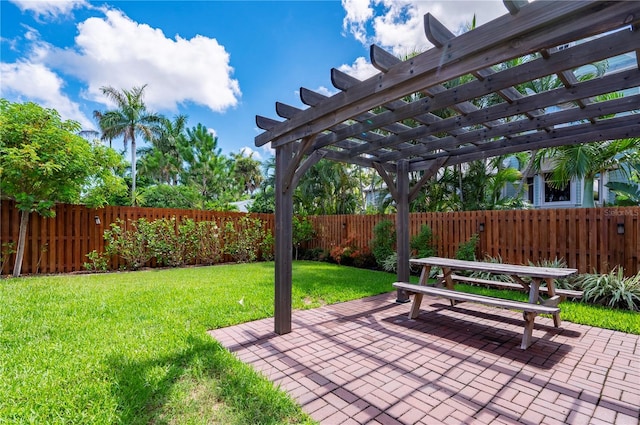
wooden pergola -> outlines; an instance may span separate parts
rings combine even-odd
[[[397,216],[398,281],[409,281],[409,204],[418,194],[421,188],[440,168],[501,155],[550,147],[640,136],[640,39],[640,1],[548,1],[504,0],[507,14],[457,37],[430,14],[424,16],[425,37],[436,47],[403,61],[374,44],[370,49],[370,61],[380,72],[367,80],[361,81],[335,69],[331,70],[332,83],[341,92],[329,97],[301,87],[301,100],[308,108],[302,109],[276,102],[276,112],[284,121],[256,116],[257,125],[266,131],[254,138],[257,147],[270,142],[276,153],[275,332],[282,335],[291,331],[292,241],[293,192],[303,174],[322,158],[374,168],[384,180],[396,204]],[[610,72],[593,79],[581,80],[579,70],[601,61],[616,63],[622,55],[633,55],[635,67]],[[528,82],[549,79],[560,79],[561,87],[535,92],[524,92],[516,88]],[[411,188],[409,174],[421,172],[421,179]],[[621,97],[605,95],[626,91],[636,88],[636,93]],[[407,295],[399,291],[397,301],[406,301]]]

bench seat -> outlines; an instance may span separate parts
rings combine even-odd
[[[458,282],[491,286],[504,289],[511,289],[525,291],[526,289],[521,285],[515,282],[506,282],[484,279],[469,277],[455,274],[451,274],[452,280]],[[574,298],[579,299],[583,297],[583,292],[574,290],[562,289],[555,289],[555,294],[565,298]],[[547,293],[549,289],[545,286],[541,286],[538,291]],[[439,278],[443,278],[440,274]]]
[[[525,326],[521,347],[522,349],[526,349],[531,343],[535,316],[538,314],[555,314],[560,312],[559,307],[508,300],[480,295],[466,293],[448,289],[426,286],[403,282],[394,282],[393,287],[415,294],[411,310],[409,314],[409,319],[414,319],[418,316],[419,310],[423,295],[428,295],[435,296],[457,301],[465,301],[478,303],[501,308],[517,310],[524,312]]]

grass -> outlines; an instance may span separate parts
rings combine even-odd
[[[93,424],[280,424],[311,423],[310,418],[283,392],[238,360],[207,334],[207,330],[273,316],[273,263],[250,264],[92,275],[48,276],[0,280],[0,423]],[[315,262],[294,262],[292,304],[295,309],[310,308],[391,291],[395,275]],[[640,334],[640,314],[568,302],[561,304],[563,320]],[[460,285],[461,289],[496,296],[526,299],[523,293]]]
[[[147,271],[95,275],[49,276],[0,280],[0,423],[95,424],[246,424],[307,423],[311,421],[288,396],[240,362],[207,334],[206,330],[273,316],[273,263],[251,264]],[[293,306],[298,310],[390,291],[394,275],[313,262],[297,262],[294,266]]]

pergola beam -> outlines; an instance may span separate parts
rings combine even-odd
[[[341,91],[331,97],[300,87],[300,98],[309,108],[302,109],[277,102],[276,112],[284,122],[256,115],[256,125],[266,131],[255,138],[256,147],[270,142],[276,153],[275,331],[281,334],[291,331],[291,283],[293,191],[304,174],[322,158],[374,168],[386,184],[397,207],[398,280],[409,280],[409,204],[419,196],[424,185],[442,167],[524,151],[534,151],[543,148],[640,136],[640,35],[637,30],[640,19],[640,2],[592,0],[561,2],[504,0],[509,13],[457,37],[430,14],[424,17],[425,33],[436,47],[403,61],[376,46],[370,46],[371,62],[381,72],[363,81],[334,69],[331,73],[332,84]],[[602,60],[626,58],[635,53],[634,65],[585,82],[581,78],[581,67]],[[522,88],[528,84],[536,84],[545,79],[556,79],[562,83],[557,89],[540,86],[534,94]],[[421,173],[419,181],[411,186],[410,173]],[[623,91],[626,96],[617,98],[602,96]],[[405,301],[406,294],[398,292],[398,301]]]

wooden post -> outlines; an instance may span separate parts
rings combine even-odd
[[[281,335],[291,332],[292,310],[292,222],[293,211],[292,196],[294,188],[285,180],[287,167],[292,156],[292,144],[289,143],[276,148],[275,193],[275,284],[274,332]]]
[[[409,266],[410,252],[410,230],[409,226],[410,222],[409,209],[409,180],[408,163],[405,159],[397,162],[397,178],[396,182],[397,196],[396,202],[397,206],[396,231],[397,239],[397,253],[398,257],[397,272],[397,280],[400,282],[409,282],[410,272]],[[397,302],[404,303],[409,301],[409,296],[405,291],[398,289],[397,294]]]

